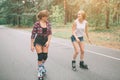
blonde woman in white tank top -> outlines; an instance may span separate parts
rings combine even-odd
[[[91,42],[88,35],[88,24],[86,20],[85,21],[86,16],[85,12],[81,10],[81,11],[78,12],[78,17],[74,22],[72,28],[72,33],[71,40],[73,44],[75,52],[74,53],[72,63],[72,69],[75,70],[76,70],[76,58],[79,52],[79,47],[80,49],[80,60],[79,67],[84,69],[88,69],[88,67],[85,63],[84,65],[84,41],[83,43],[84,39],[83,36],[84,38],[84,34],[86,34],[88,40],[91,44]]]

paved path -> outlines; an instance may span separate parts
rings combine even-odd
[[[71,68],[71,62],[72,56],[74,51],[71,43],[70,40],[62,39],[53,37],[51,43],[49,50],[49,57],[45,65],[47,69],[47,79],[45,80],[120,80],[120,50],[116,50],[103,47],[96,46],[92,45],[86,45],[85,48],[85,61],[89,66],[89,70],[83,70],[78,67],[79,60],[79,56],[77,60],[77,65],[78,71],[74,72]],[[11,29],[0,26],[0,80],[37,80],[37,56],[35,52],[33,54],[30,50],[30,32],[19,30]]]

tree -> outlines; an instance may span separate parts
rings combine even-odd
[[[64,0],[64,14],[65,12],[64,19],[64,24],[68,23],[67,22],[67,13],[66,10],[67,12],[66,7],[67,7],[66,4],[66,0]]]
[[[115,23],[115,22],[119,24],[120,16],[120,1],[114,1],[113,4],[114,2],[113,7],[113,23]]]
[[[110,28],[108,27],[112,24],[110,22],[112,21],[117,24],[119,23],[120,15],[120,1],[118,0],[0,0],[0,13],[1,13],[0,17],[4,18],[8,24],[11,24],[20,26],[20,25],[25,23],[26,25],[30,23],[29,21],[31,21],[35,22],[35,15],[41,10],[46,9],[50,11],[50,14],[54,14],[55,12],[50,10],[54,7],[51,6],[59,6],[60,9],[57,10],[64,9],[63,11],[60,11],[64,13],[64,24],[68,23],[66,22],[72,22],[76,17],[77,19],[77,13],[80,9],[84,10],[87,14],[88,15],[87,18],[90,23],[91,26],[99,27],[104,26],[106,26],[106,28]]]
[[[106,28],[109,29],[109,23],[110,11],[110,1],[108,0],[104,0],[106,9],[105,16],[106,14]]]

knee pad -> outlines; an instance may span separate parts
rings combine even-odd
[[[48,56],[48,53],[43,53],[43,60],[47,60]]]
[[[38,61],[42,61],[44,56],[43,53],[38,53]]]

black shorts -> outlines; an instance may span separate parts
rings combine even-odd
[[[41,36],[37,36],[35,39],[34,44],[35,47],[37,43],[38,44],[42,46],[45,46],[45,44],[48,40],[48,37]]]
[[[72,42],[76,41],[76,39],[72,34],[71,39]],[[84,41],[83,37],[78,37],[78,38],[81,42]]]

